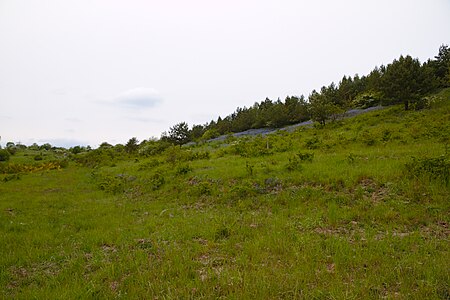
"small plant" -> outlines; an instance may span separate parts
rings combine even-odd
[[[165,183],[165,179],[163,175],[160,173],[158,172],[151,176],[150,181],[150,185],[152,190],[157,190]]]
[[[300,158],[299,160],[298,156],[294,156],[290,158],[289,157],[289,162],[287,163],[286,168],[288,171],[301,170],[302,168],[302,167],[300,163]]]
[[[97,185],[99,188],[107,193],[118,194],[124,192],[125,188],[125,181],[124,177],[112,175],[113,174],[99,174],[94,172],[93,171],[92,176],[97,183]]]
[[[391,138],[392,132],[390,130],[386,129],[384,131],[383,129],[382,136],[381,140],[384,142],[388,142]]]
[[[176,168],[176,174],[179,175],[184,175],[190,173],[188,172],[192,172],[192,169],[190,165],[181,165]]]
[[[231,235],[231,229],[228,227],[224,225],[222,225],[216,230],[215,235],[215,240],[217,241],[229,238]]]
[[[305,147],[310,150],[317,149],[320,147],[320,139],[319,141],[318,137],[314,137],[305,141]]]
[[[355,154],[351,153],[349,153],[346,159],[349,164],[354,164],[357,157]]]
[[[246,169],[247,173],[249,176],[253,176],[254,172],[254,165],[250,164],[247,160],[246,165]]]
[[[311,162],[312,162],[312,161],[314,157],[314,153],[310,153],[306,152],[304,153],[301,152],[297,153],[297,155],[300,161]]]
[[[366,130],[362,133],[361,139],[364,144],[368,146],[372,146],[376,144],[376,138],[373,134]]]
[[[3,178],[3,182],[6,182],[14,180],[19,180],[21,179],[19,174],[10,174],[12,175],[8,175]]]

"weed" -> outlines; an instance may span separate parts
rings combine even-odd
[[[246,169],[247,173],[249,176],[253,176],[254,170],[254,165],[250,163],[247,160],[246,163]]]

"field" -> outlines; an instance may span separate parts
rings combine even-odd
[[[450,181],[450,89],[441,91],[431,108],[418,111],[404,111],[402,106],[394,106],[318,127],[303,127],[292,133],[283,132],[254,138],[229,138],[224,142],[205,143],[190,147],[172,147],[159,154],[146,157],[137,155],[115,155],[113,151],[80,153],[65,159],[63,152],[26,150],[17,152],[8,163],[3,163],[0,186],[0,298],[35,299],[218,299],[450,299]],[[44,160],[37,162],[32,157],[42,154]]]

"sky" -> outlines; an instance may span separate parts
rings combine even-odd
[[[340,80],[344,75],[367,74],[376,66],[385,65],[401,55],[410,55],[422,62],[437,55],[440,44],[450,44],[450,0],[315,0],[230,0],[226,1],[202,0],[143,0],[0,0],[0,143],[12,142],[30,145],[34,143],[66,147],[85,145],[96,147],[103,142],[125,144],[132,136],[141,140],[158,137],[176,123],[201,124],[231,114],[238,107],[250,106],[267,98],[284,100],[286,96],[309,95],[311,91]]]

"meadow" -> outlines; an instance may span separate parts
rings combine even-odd
[[[369,299],[450,299],[450,188],[450,88],[439,93],[429,109],[405,111],[402,106],[394,106],[320,126],[302,127],[291,133],[281,131],[266,136],[235,138],[185,147],[173,146],[156,155],[118,155],[111,151],[94,151],[73,155],[52,151],[20,150],[0,167],[0,295],[4,299]],[[35,155],[42,155],[42,160],[34,161]]]

